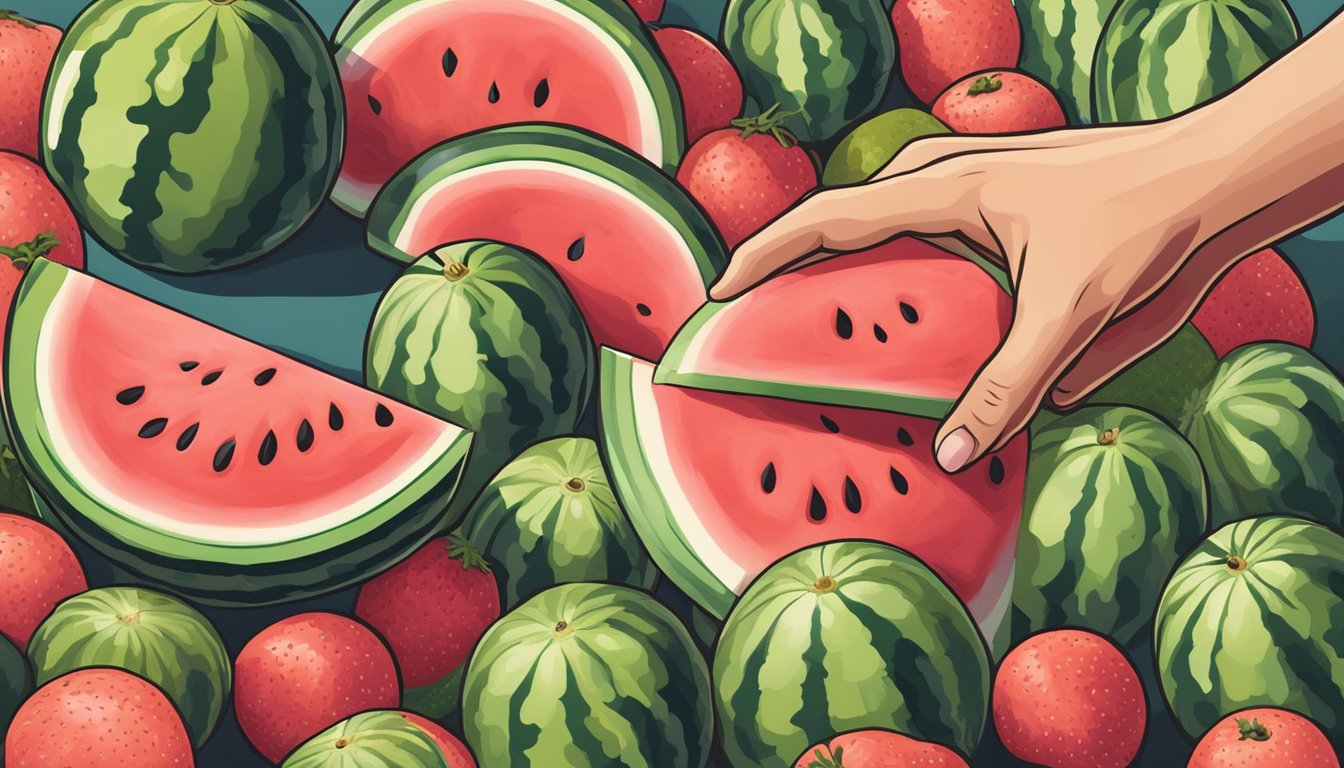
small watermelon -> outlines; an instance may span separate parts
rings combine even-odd
[[[350,142],[332,200],[353,215],[364,216],[379,189],[416,155],[445,140],[503,124],[540,122],[572,125],[605,136],[670,172],[679,161],[684,141],[681,102],[672,76],[658,50],[624,0],[360,0],[351,7],[334,35],[336,60],[349,109]]]
[[[1267,248],[1238,261],[1217,283],[1205,298],[1192,319],[1192,323],[1209,342],[1215,354],[1221,357],[1243,344],[1264,341],[1282,341],[1310,348],[1314,340],[1316,328],[1315,307],[1302,278],[1290,262],[1272,248]]]
[[[1155,649],[1162,692],[1179,725],[1196,739],[1226,715],[1250,706],[1280,706],[1313,718],[1335,743],[1344,743],[1344,646],[1338,638],[1344,619],[1344,537],[1326,526],[1290,516],[1261,516],[1227,524],[1197,546],[1177,567],[1163,591],[1156,618]]]
[[[944,582],[918,560],[901,550],[871,541],[840,541],[818,545],[787,556],[766,570],[743,594],[726,621],[715,650],[713,667],[720,732],[731,765],[789,768],[807,747],[840,732],[869,727],[893,728],[917,738],[951,746],[969,755],[978,745],[987,717],[991,678],[987,648],[968,612]]]
[[[5,418],[18,455],[42,502],[41,511],[137,578],[163,583],[196,600],[225,605],[276,603],[331,590],[364,579],[405,556],[430,537],[454,489],[472,438],[465,430],[64,266],[40,259],[30,267],[14,306],[6,351]]]
[[[464,524],[465,537],[480,547],[500,580],[506,606],[511,607],[543,589],[565,582],[602,581],[652,589],[658,574],[614,496],[595,443],[590,439],[566,437],[544,442],[527,449],[500,472],[477,499]]]
[[[1240,84],[1299,40],[1299,27],[1284,0],[1121,0],[1106,21],[1096,51],[1092,81],[1093,115],[1096,122],[1107,123],[1156,120],[1180,113],[1216,97]]]
[[[342,720],[301,745],[286,757],[280,768],[468,768],[455,761],[451,762],[427,732],[410,721],[403,713],[392,710],[373,710]]]
[[[1097,45],[1104,25],[1119,0],[1016,0],[1015,5],[1022,35],[1020,68],[1046,83],[1058,97],[1071,124],[1087,124],[1093,122],[1092,101],[1092,74]]]
[[[526,125],[493,129],[444,144],[424,153],[390,182],[372,206],[368,221],[368,243],[377,253],[406,262],[445,243],[489,239],[535,252],[556,269],[576,301],[596,343],[656,358],[689,316],[705,301],[707,287],[727,260],[726,249],[702,211],[676,183],[640,157],[594,135],[561,126]]]
[[[135,264],[175,272],[200,272],[244,264],[271,252],[295,235],[311,218],[333,187],[343,146],[345,125],[339,81],[323,36],[307,14],[289,0],[95,0],[69,27],[53,63],[43,111],[44,163],[91,233],[112,251]]]
[[[1344,424],[1344,383],[1326,365],[1301,347],[1280,343],[1244,345],[1225,358],[1183,419],[1182,429],[1202,459],[1210,481],[1212,521],[1216,525],[1263,512],[1299,514],[1336,525],[1344,524]]]
[[[1184,324],[1176,334],[1091,394],[1085,402],[1090,405],[1121,405],[1134,407],[1160,417],[1173,427],[1179,425],[1185,409],[1199,393],[1217,366],[1218,358],[1210,344],[1192,324]]]
[[[516,768],[704,768],[708,764],[713,726],[709,673],[703,659],[683,625],[670,611],[645,592],[619,585],[575,582],[543,591],[500,619],[479,642],[467,667],[463,703],[467,741],[483,765]]]
[[[803,142],[824,142],[876,109],[885,93],[896,59],[896,44],[891,21],[879,0],[730,0],[724,15],[723,40],[732,60],[743,76],[746,95],[759,110],[778,104],[782,112],[794,114],[782,125]]]
[[[1174,429],[1150,415],[1132,408],[1084,408],[1065,416],[1033,436],[1026,509],[1018,543],[1013,600],[1013,638],[1017,640],[1045,629],[1081,626],[1125,644],[1151,620],[1163,582],[1181,556],[1207,530],[1208,504],[1204,473],[1194,449]]]
[[[25,655],[7,638],[0,634],[0,754],[3,754],[3,746],[6,733],[13,718],[22,703],[33,690],[33,676]]]

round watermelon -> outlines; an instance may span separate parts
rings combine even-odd
[[[715,649],[713,668],[719,725],[725,750],[732,765],[789,768],[806,748],[838,733],[869,727],[885,727],[972,753],[979,742],[987,717],[991,677],[987,647],[966,609],[939,576],[905,551],[871,541],[838,541],[811,547],[787,556],[764,572],[743,594],[726,621]]]
[[[392,710],[374,710],[355,715],[333,725],[295,749],[281,762],[281,768],[475,768],[449,761],[449,757],[428,733],[408,719],[405,713]]]
[[[177,272],[199,272],[239,265],[270,253],[299,232],[326,198],[334,182],[344,142],[344,118],[338,78],[321,31],[291,0],[96,0],[67,29],[51,69],[42,118],[44,164],[72,204],[83,225],[110,250],[137,265]]]
[[[1209,101],[1238,85],[1291,46],[1300,38],[1297,23],[1284,0],[1121,0],[1104,26],[1096,51],[1092,84],[1093,114],[1097,122],[1106,123],[1156,120],[1177,114]]]
[[[1226,357],[1184,418],[1182,429],[1202,459],[1210,480],[1212,521],[1217,525],[1259,513],[1272,512],[1300,514],[1337,525],[1344,524],[1344,421],[1344,384],[1337,375],[1305,349],[1290,344],[1268,343],[1243,346]]]
[[[658,574],[615,498],[595,443],[590,439],[565,437],[532,446],[507,465],[478,497],[464,524],[464,536],[477,545],[492,565],[503,590],[505,604],[511,607],[541,590],[563,582],[602,581],[652,589]]]
[[[336,60],[348,106],[350,139],[332,201],[354,215],[363,216],[381,187],[418,154],[440,142],[491,127],[519,123],[549,123],[571,125],[609,138],[668,171],[676,169],[684,144],[682,108],[676,84],[661,54],[624,0],[360,0],[351,7],[334,35]]]
[[[0,634],[0,753],[2,755],[6,732],[13,718],[23,701],[27,699],[33,688],[33,677],[25,655],[7,638]]]
[[[1205,476],[1195,450],[1175,430],[1150,414],[1135,409],[1092,407],[1070,413],[1033,435],[1033,449],[1028,475],[1026,510],[1018,542],[1013,601],[1013,636],[1015,640],[1048,628],[1083,627],[1126,643],[1150,622],[1163,583],[1182,554],[1204,534],[1209,519]]]
[[[1295,517],[1274,515],[1245,519],[1226,525],[1198,545],[1177,567],[1163,591],[1156,618],[1155,649],[1162,691],[1171,712],[1187,734],[1196,739],[1226,715],[1251,706],[1280,706],[1313,718],[1335,743],[1344,743],[1344,645],[1338,637],[1344,617],[1344,536],[1323,525]]]
[[[1104,25],[1116,5],[1117,0],[1015,0],[1014,4],[1022,31],[1021,59],[1018,66],[1046,83],[1058,97],[1071,125],[1093,123],[1092,100],[1092,71],[1097,46]]]
[[[159,686],[176,706],[195,744],[200,747],[214,731],[230,692],[232,679],[231,659],[217,631],[199,611],[172,596],[133,587],[95,588],[62,601],[39,627],[29,642],[28,653],[39,686],[74,670],[90,667],[122,668]]]
[[[781,113],[793,113],[782,125],[804,142],[818,142],[830,139],[877,107],[886,91],[895,62],[896,46],[892,24],[879,0],[729,0],[723,23],[723,40],[732,60],[742,75],[747,96],[762,110],[778,103]]]
[[[542,768],[704,768],[708,763],[713,727],[709,674],[702,656],[679,619],[647,593],[621,585],[573,583],[546,589],[497,621],[479,642],[467,667],[463,700],[466,739],[482,764]]]

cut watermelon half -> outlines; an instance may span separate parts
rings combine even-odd
[[[443,244],[471,240],[507,242],[538,254],[556,269],[579,306],[595,342],[654,359],[661,355],[675,333],[706,299],[707,288],[727,259],[724,247],[703,213],[671,179],[632,153],[595,135],[560,126],[527,125],[496,128],[438,146],[419,157],[388,184],[371,209],[367,229],[370,248],[388,257],[408,261]]]
[[[634,13],[622,0],[361,0],[352,7],[335,34],[336,58],[348,108],[348,144],[333,199],[342,209],[361,217],[380,188],[407,162],[436,143],[488,127],[525,122],[570,124],[604,135],[664,168],[675,169],[684,146],[681,105],[673,77]]]
[[[427,538],[456,485],[472,437],[462,429],[60,264],[38,259],[29,269],[13,309],[5,365],[5,414],[16,451],[48,514],[124,569],[213,604],[263,604],[306,596],[359,581],[396,561]]]

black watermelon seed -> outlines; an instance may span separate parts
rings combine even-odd
[[[888,339],[887,333],[880,325],[874,324],[873,329],[874,336],[879,343],[886,343]]]
[[[904,495],[908,493],[909,489],[908,481],[903,474],[899,472],[895,467],[890,467],[890,479],[894,488],[899,494]]]
[[[501,95],[497,83],[492,82],[490,90],[488,94],[488,99],[489,103],[494,104],[499,102]]]
[[[811,493],[808,512],[809,516],[813,521],[820,522],[824,520],[827,516],[826,503],[816,488],[813,487]]]
[[[188,372],[193,370],[200,364],[196,361],[186,361],[179,363],[179,368],[184,372]]]
[[[145,391],[145,386],[135,386],[123,390],[116,395],[116,399],[118,403],[128,406],[133,404],[139,400],[143,395]]]
[[[915,442],[910,434],[904,427],[899,427],[897,433],[897,438],[900,443],[905,446],[912,446]]]
[[[269,383],[273,379],[277,372],[275,368],[269,368],[257,374],[253,382],[258,386],[263,386]]]
[[[236,444],[235,439],[229,439],[220,445],[216,451],[213,460],[213,469],[217,472],[222,472],[228,467],[232,460]]]
[[[989,477],[992,483],[996,484],[1000,484],[1004,481],[1005,475],[1005,468],[999,457],[993,456],[989,464]]]
[[[328,423],[331,430],[338,431],[342,429],[344,424],[343,415],[335,403],[331,403],[329,409],[329,414]]]
[[[382,110],[382,105],[380,101],[370,94],[367,99],[370,109],[375,116],[380,115]]]
[[[222,375],[222,370],[217,370],[207,374],[202,378],[201,383],[204,387],[210,385],[216,382]]]
[[[176,443],[176,447],[178,451],[185,451],[193,442],[197,434],[199,427],[199,422],[192,424],[185,429],[179,436]]]
[[[842,339],[851,339],[853,332],[853,327],[852,320],[843,309],[837,308],[835,322],[835,329],[838,336]]]
[[[258,455],[259,463],[263,466],[269,465],[275,458],[278,448],[278,443],[274,431],[268,431],[262,442]]]
[[[584,255],[586,244],[586,237],[579,237],[568,247],[567,256],[568,260],[572,262],[580,260]]]
[[[155,418],[145,423],[138,432],[139,437],[144,438],[152,438],[157,436],[163,432],[168,423],[168,418]]]
[[[837,433],[840,431],[837,423],[823,414],[820,415],[820,420],[823,426],[829,431],[833,433]]]
[[[383,404],[379,403],[376,407],[375,412],[375,420],[378,426],[383,427],[388,427],[392,425],[394,417],[391,411]]]
[[[765,494],[771,494],[775,488],[777,479],[775,465],[772,462],[767,464],[761,475],[761,487]]]
[[[445,76],[450,77],[454,75],[458,65],[458,57],[452,49],[448,47],[442,57],[442,68]]]
[[[538,84],[534,92],[534,106],[538,108],[542,107],[547,101],[550,94],[548,81],[543,78]]]
[[[844,498],[845,504],[848,510],[853,513],[860,513],[862,506],[861,494],[851,478],[846,477],[844,483]]]
[[[305,418],[299,426],[296,437],[296,444],[301,453],[309,450],[313,444],[314,440],[314,431],[309,421]]]
[[[918,314],[914,307],[904,302],[900,302],[900,311],[904,320],[908,323],[915,324],[919,319]]]
[[[651,316],[652,312],[651,308],[646,305],[642,303],[638,303],[636,307],[638,313],[642,316],[647,317]]]

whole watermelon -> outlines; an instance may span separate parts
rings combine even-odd
[[[6,732],[17,710],[33,689],[33,678],[27,661],[23,654],[7,637],[0,635],[0,756],[2,756]]]
[[[1284,0],[1122,0],[1105,24],[1096,54],[1093,76],[1093,113],[1097,122],[1107,123],[1155,120],[1183,112],[1234,88],[1295,43],[1300,35],[1296,21]]]
[[[62,601],[30,638],[27,652],[39,686],[69,672],[88,667],[114,667],[124,669],[159,686],[174,703],[197,747],[205,742],[213,732],[230,693],[232,678],[230,656],[214,627],[200,612],[175,597],[135,587],[109,587],[90,590]]]
[[[1068,414],[1033,435],[1033,455],[1029,464],[1026,512],[1019,535],[1013,597],[1013,633],[1015,641],[1047,628],[1083,627],[1126,643],[1151,620],[1163,582],[1182,554],[1204,534],[1208,517],[1206,482],[1197,454],[1181,435],[1156,417],[1136,409],[1091,407]]]
[[[734,64],[742,74],[746,93],[762,111],[778,103],[781,113],[794,112],[782,125],[803,141],[816,142],[830,139],[854,121],[875,109],[884,94],[895,62],[895,40],[891,22],[878,0],[729,0],[723,23],[723,40]]]
[[[176,272],[203,272],[242,264],[267,254],[291,238],[309,221],[334,184],[344,140],[343,96],[323,34],[291,0],[96,0],[75,20],[65,34],[52,67],[43,112],[43,152],[46,167],[93,235],[113,252],[138,265]]]
[[[407,719],[403,713],[392,710],[374,710],[358,714],[333,725],[301,745],[286,757],[280,768],[468,768],[455,763],[450,764],[443,752],[428,733]]]
[[[1182,428],[1204,463],[1210,481],[1212,522],[1216,525],[1265,512],[1300,514],[1339,526],[1344,503],[1344,386],[1336,374],[1304,348],[1282,343],[1245,345],[1226,356],[1183,419]]]
[[[1339,637],[1344,624],[1344,538],[1326,526],[1291,516],[1263,516],[1229,523],[1200,544],[1177,566],[1163,592],[1156,619],[1155,650],[1162,691],[1175,718],[1187,733],[1196,738],[1229,713],[1253,706],[1280,706],[1312,717],[1335,743],[1344,743],[1344,644]]]
[[[714,652],[714,673],[720,732],[731,765],[788,768],[806,748],[838,733],[869,727],[894,728],[915,737],[973,752],[981,737],[987,714],[991,678],[988,650],[970,615],[950,590],[932,571],[904,551],[876,542],[854,540],[817,545],[789,555],[761,574],[744,592],[727,619]]]
[[[543,591],[497,621],[480,640],[467,667],[463,700],[466,739],[482,765],[516,768],[700,768],[708,764],[713,728],[709,674],[704,661],[681,621],[647,593],[620,585],[575,582]]]
[[[652,590],[658,573],[614,496],[595,442],[586,438],[564,437],[533,445],[508,464],[478,497],[464,524],[465,537],[476,544],[491,563],[502,588],[505,606],[512,607],[540,590],[563,582],[594,581],[621,583]]]
[[[1071,124],[1086,124],[1093,122],[1092,101],[1092,75],[1095,53],[1104,24],[1116,5],[1117,0],[1015,0],[1014,4],[1022,31],[1020,68],[1045,82],[1057,94]]]

